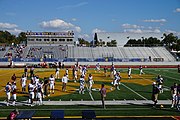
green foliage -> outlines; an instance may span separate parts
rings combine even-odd
[[[117,47],[117,41],[116,40],[112,40],[109,42],[107,42],[107,46],[110,47]]]
[[[16,36],[11,34],[10,32],[6,31],[0,31],[0,43],[11,44],[13,43],[18,44],[22,42],[22,41],[26,41],[27,37],[26,39],[26,34],[23,32],[21,32],[18,36],[17,38]]]
[[[89,46],[90,44],[88,41],[82,38],[78,38],[79,44],[81,46],[86,45],[84,46]]]
[[[142,47],[142,46],[147,47],[161,46],[163,45],[169,47],[170,49],[174,49],[178,51],[179,49],[180,51],[180,39],[178,39],[178,37],[173,35],[173,33],[169,33],[171,34],[166,35],[168,34],[163,34],[163,36],[164,36],[162,41],[159,40],[159,39],[151,37],[147,38],[142,37],[142,39],[137,39],[139,40],[133,39],[131,39],[123,46],[128,47],[126,46],[133,47],[137,46]]]

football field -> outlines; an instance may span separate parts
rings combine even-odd
[[[143,71],[146,74],[139,75],[139,68],[132,68],[132,78],[130,79],[128,78],[127,69],[125,68],[116,69],[121,72],[121,77],[122,77],[120,86],[120,90],[113,89],[111,82],[114,80],[109,76],[111,71],[108,71],[108,77],[105,77],[103,70],[97,72],[93,69],[89,68],[85,79],[87,84],[88,75],[91,73],[94,81],[93,88],[92,92],[88,92],[86,84],[85,94],[79,94],[78,90],[79,88],[79,81],[74,82],[72,74],[72,69],[69,68],[69,80],[67,84],[67,91],[63,92],[62,87],[61,79],[60,79],[56,79],[55,86],[55,94],[52,94],[48,97],[44,98],[44,101],[80,101],[78,102],[85,101],[98,101],[101,99],[99,91],[102,83],[104,83],[107,90],[107,94],[106,101],[112,101],[137,100],[151,100],[152,90],[152,82],[156,81],[157,75],[161,74],[164,80],[163,88],[164,92],[159,95],[159,100],[170,100],[171,98],[170,88],[175,82],[180,84],[180,73],[177,72],[177,69],[171,68],[144,68]],[[137,116],[146,115],[144,116],[153,115],[157,116],[161,115],[165,116],[170,115],[178,115],[177,111],[170,109],[170,105],[164,105],[164,110],[158,109],[153,112],[151,105],[131,105],[125,106],[127,105],[117,106],[113,105],[113,106],[108,105],[106,110],[104,110],[106,116],[116,116],[121,115],[125,116],[130,115],[139,115]],[[16,83],[18,88],[17,95],[17,101],[28,101],[28,93],[21,94],[20,79],[25,69],[21,68],[14,68],[12,69],[0,69],[0,90],[1,92],[0,97],[0,101],[4,101],[6,99],[6,95],[4,89],[7,82],[11,80],[11,76],[15,73],[17,77]],[[77,105],[71,106],[47,106],[44,105],[40,106],[36,106],[32,107],[24,106],[16,106],[17,108],[22,109],[32,109],[43,110],[36,115],[39,116],[50,116],[42,112],[45,110],[49,111],[53,109],[63,109],[67,111],[65,115],[69,116],[74,115],[76,116],[81,114],[78,110],[89,109],[93,109],[97,111],[98,115],[104,115],[101,106],[96,105],[84,106],[75,106]],[[35,74],[39,76],[42,81],[44,77],[48,77],[52,74],[55,74],[55,69],[51,68],[35,68]],[[5,110],[9,111],[15,107],[12,106],[1,106],[2,110],[0,111]],[[60,78],[62,78],[63,74],[65,73],[65,69],[60,69]],[[114,111],[112,115],[107,111]],[[29,77],[27,83],[31,82]],[[5,113],[0,116],[1,117],[7,114]],[[128,114],[125,112],[129,111]],[[149,111],[145,113],[145,111]]]

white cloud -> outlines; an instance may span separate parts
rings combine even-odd
[[[4,23],[0,23],[0,29],[10,29],[18,27],[16,24]]]
[[[176,8],[175,12],[180,12],[180,8]]]
[[[79,38],[89,39],[91,37],[87,34],[79,34],[78,37]]]
[[[166,22],[168,20],[164,19],[151,19],[147,20],[143,20],[144,22],[148,22],[159,23]]]
[[[124,32],[133,33],[161,33],[161,31],[160,30],[156,28],[157,29],[125,29]]]
[[[13,29],[7,30],[11,33],[17,35],[23,31],[19,29],[14,28],[16,29]]]
[[[88,2],[80,2],[82,3],[78,3],[73,5],[67,5],[56,8],[58,9],[63,9],[70,8],[74,8],[81,7],[88,4]]]
[[[19,33],[23,31],[24,30],[20,30],[18,27],[18,25],[9,23],[0,23],[0,30],[7,31],[13,34],[18,35]]]
[[[71,23],[66,22],[60,19],[53,19],[55,20],[45,21],[44,21],[40,23],[40,27],[44,29],[56,30],[65,31],[69,31],[70,30],[71,31],[72,30],[76,32],[81,32],[81,28],[78,26],[76,26]]]
[[[92,34],[102,32],[107,32],[105,30],[101,30],[97,28],[96,28],[92,30]]]
[[[134,28],[132,29],[141,28],[145,28],[143,26],[133,25],[126,23],[127,24],[122,24],[122,27],[125,28]]]

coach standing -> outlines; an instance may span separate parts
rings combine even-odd
[[[106,87],[105,89],[104,84],[103,85],[102,83],[100,92],[101,94],[102,106],[105,110],[106,109],[105,104],[106,91]]]

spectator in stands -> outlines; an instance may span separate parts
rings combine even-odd
[[[15,120],[17,115],[19,114],[19,113],[18,109],[13,110],[9,115],[8,114],[7,120]]]
[[[157,82],[153,82],[152,95],[152,100],[154,103],[153,107],[156,107],[156,105],[158,101],[159,89],[156,83]]]
[[[104,86],[106,85],[102,84],[101,87],[100,92],[101,96],[102,106],[105,110],[106,109],[105,104],[106,92],[106,88]]]
[[[13,76],[11,78],[12,81],[15,82],[17,77],[16,76],[14,73]]]
[[[11,84],[12,83],[8,82],[5,87],[5,89],[7,97],[7,104],[5,105],[9,106],[10,97],[12,96],[10,96],[11,94],[10,95],[11,89]]]
[[[151,61],[151,56],[149,56],[149,60],[151,63],[152,59]]]

